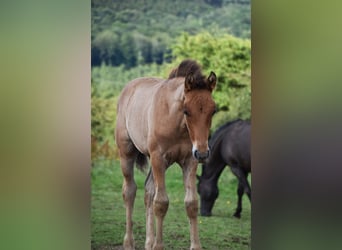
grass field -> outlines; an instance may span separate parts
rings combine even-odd
[[[113,161],[97,160],[93,165],[91,176],[92,183],[91,224],[91,241],[92,249],[102,250],[107,249],[122,249],[121,247],[125,229],[125,209],[121,194],[122,182],[123,181],[119,162]],[[244,195],[243,204],[242,219],[236,219],[231,215],[235,212],[237,196],[236,197],[237,179],[233,176],[227,167],[219,179],[219,186],[220,194],[215,204],[212,217],[198,217],[200,238],[203,249],[232,249],[236,250],[241,249],[250,249],[251,233],[251,206],[247,197]],[[177,165],[173,165],[167,170],[166,177],[166,185],[170,204],[164,223],[164,243],[165,249],[174,249],[178,250],[189,249],[190,245],[189,234],[189,226],[183,202],[184,198],[184,192],[181,169]],[[134,225],[134,233],[136,249],[144,249],[145,233],[144,181],[146,175],[135,169],[135,177],[138,188],[135,204],[133,217]],[[200,166],[197,173],[200,174]]]

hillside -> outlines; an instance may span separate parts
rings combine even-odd
[[[170,61],[170,46],[178,36],[185,32],[193,35],[205,30],[214,33],[229,33],[237,37],[246,38],[250,38],[250,0],[187,0],[189,1],[177,0],[172,1],[164,0],[126,0],[124,1],[92,0],[92,12],[91,25],[92,33],[91,37],[92,47],[92,66],[98,66],[104,63],[115,66],[122,65],[129,68],[144,64],[154,63],[161,64],[165,61]]]

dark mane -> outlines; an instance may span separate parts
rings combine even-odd
[[[211,137],[209,141],[209,146],[212,150],[220,139],[222,139],[222,133],[225,132],[225,129],[234,123],[242,121],[241,119],[238,119],[228,122],[217,129],[216,131]]]
[[[193,60],[188,59],[182,61],[177,68],[173,69],[169,75],[168,79],[170,79],[178,77],[186,77],[191,74],[192,74],[196,83],[196,88],[199,89],[207,89],[208,87],[207,83],[206,82],[206,78],[202,73],[200,65],[195,61]]]
[[[169,75],[168,79],[179,77],[186,77],[187,74],[191,73],[195,75],[202,75],[201,71],[201,67],[197,64],[197,62],[193,60],[188,59],[182,61],[177,68],[173,69]]]

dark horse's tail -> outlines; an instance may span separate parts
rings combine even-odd
[[[139,152],[137,156],[135,161],[136,163],[137,168],[143,172],[145,172],[145,170],[146,170],[148,166],[148,162],[147,157],[143,154]]]

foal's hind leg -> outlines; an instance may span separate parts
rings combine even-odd
[[[122,172],[124,176],[124,180],[122,189],[122,193],[125,204],[126,210],[126,233],[125,233],[123,245],[125,250],[132,249],[134,249],[133,226],[132,216],[137,187],[134,178],[134,160],[132,159],[121,159],[121,162]]]
[[[132,143],[128,140],[122,140],[119,146],[120,158],[120,162],[122,173],[124,177],[122,189],[122,194],[126,209],[126,230],[123,245],[125,250],[129,250],[134,249],[133,226],[132,216],[137,187],[134,178],[134,165],[138,152]]]

